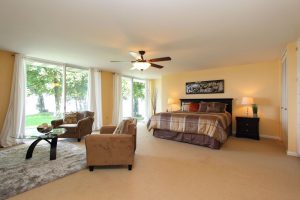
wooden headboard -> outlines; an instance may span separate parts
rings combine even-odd
[[[182,107],[182,103],[195,102],[195,103],[206,102],[219,102],[224,103],[228,106],[226,106],[226,111],[232,114],[232,104],[233,98],[217,98],[213,99],[180,99],[180,104]]]

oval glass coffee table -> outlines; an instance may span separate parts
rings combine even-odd
[[[30,136],[30,138],[23,138],[26,139],[36,139],[29,147],[26,154],[26,159],[28,159],[32,158],[32,155],[35,148],[38,143],[43,140],[49,143],[50,145],[50,160],[55,160],[56,158],[56,153],[58,137],[66,132],[66,129],[64,128],[57,128],[50,131],[50,132],[38,135],[37,135]]]

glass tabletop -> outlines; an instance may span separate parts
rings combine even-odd
[[[50,139],[58,137],[63,134],[66,133],[66,129],[64,128],[56,128],[47,133],[41,133],[36,130],[34,130],[22,137],[14,137],[12,138],[19,139],[36,139],[40,138],[45,139]]]

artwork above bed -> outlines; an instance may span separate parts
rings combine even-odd
[[[186,94],[207,94],[220,93],[224,93],[224,80],[212,80],[208,81],[204,81],[192,82],[187,82],[186,85]]]

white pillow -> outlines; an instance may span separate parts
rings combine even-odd
[[[121,121],[113,133],[114,134],[127,134],[128,132],[128,127],[131,122],[132,124],[132,120],[130,119],[125,119]]]

